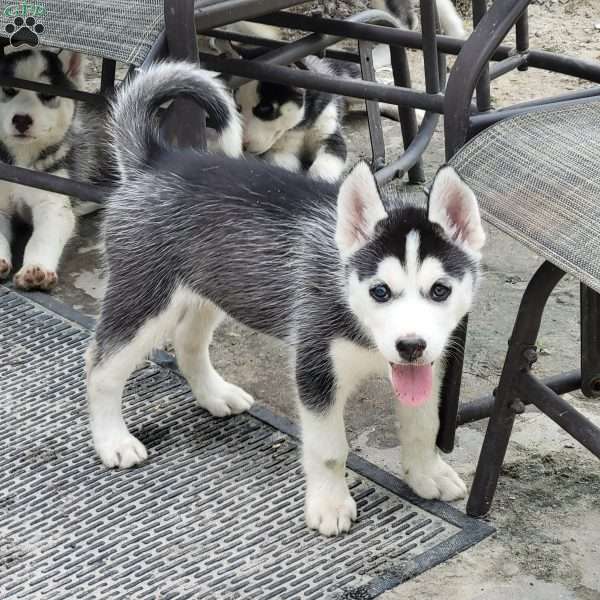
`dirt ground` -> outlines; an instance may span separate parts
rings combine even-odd
[[[499,600],[518,596],[526,600],[600,600],[600,463],[538,412],[530,409],[518,419],[490,520],[498,532],[477,546],[384,595],[388,599]],[[471,318],[463,387],[464,400],[490,393],[497,381],[516,308],[525,285],[541,259],[498,231],[488,228],[489,240],[484,258],[485,278]],[[214,344],[215,362],[227,377],[241,385],[274,411],[294,418],[293,390],[287,366],[287,352],[279,343],[229,322],[220,329]],[[600,61],[600,0],[546,0],[530,7],[532,46]],[[348,408],[348,431],[352,448],[366,458],[391,471],[399,472],[399,451],[388,383],[374,380],[363,387]],[[578,368],[578,283],[568,276],[551,298],[538,344],[541,350],[536,372],[543,375]],[[96,314],[104,285],[96,215],[82,220],[78,239],[68,250],[57,295],[90,315]],[[530,70],[525,73],[515,72],[494,83],[493,102],[498,107],[589,85],[576,79]],[[448,459],[470,483],[483,437],[485,421],[459,429],[456,451]],[[364,117],[351,117],[345,127],[353,159],[370,157]],[[426,174],[431,176],[443,160],[443,140],[440,127],[425,156]],[[387,121],[385,128],[389,157],[401,151],[401,140],[398,125]],[[600,404],[572,394],[573,404],[600,424]],[[422,84],[420,53],[410,51],[416,88]],[[380,78],[389,80],[389,70],[382,69]]]

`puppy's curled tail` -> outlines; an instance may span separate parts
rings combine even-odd
[[[223,85],[197,66],[184,62],[164,62],[156,64],[141,72],[127,84],[119,89],[113,102],[110,128],[118,164],[123,178],[131,177],[136,172],[147,170],[152,156],[169,147],[165,140],[161,139],[156,114],[162,104],[180,95],[188,96],[197,102],[208,114],[218,135],[218,144],[224,153],[232,157],[239,157],[242,153],[242,129],[234,101]],[[194,122],[186,125],[193,128]]]

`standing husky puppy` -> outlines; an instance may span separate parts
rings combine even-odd
[[[71,99],[9,87],[0,88],[0,160],[8,164],[66,177],[70,175],[78,161],[83,166],[83,153],[87,156],[96,153],[89,147],[82,147],[82,131],[77,116],[75,102]],[[57,280],[57,267],[64,248],[74,232],[75,218],[70,199],[65,195],[0,181],[0,280],[8,277],[12,269],[11,244],[11,218],[16,215],[31,221],[33,232],[25,250],[23,266],[14,276],[15,285],[24,289],[37,288],[46,290],[54,286]],[[65,51],[59,53],[43,50],[21,50],[0,57],[0,72],[4,76],[57,85],[73,89],[82,87],[84,77],[81,55]],[[81,151],[77,157],[75,150],[78,144]]]
[[[475,196],[450,167],[440,169],[431,187],[429,212],[389,199],[384,206],[369,167],[360,162],[339,187],[298,175],[260,161],[244,160],[166,147],[156,131],[154,112],[167,98],[182,93],[193,97],[218,118],[226,148],[234,147],[235,115],[229,99],[203,72],[183,63],[154,66],[118,92],[112,128],[123,182],[110,199],[104,226],[109,279],[95,338],[87,354],[89,411],[95,449],[108,467],[129,467],[147,458],[145,446],[129,433],[121,413],[121,396],[126,379],[150,351],[168,337],[173,340],[178,363],[199,404],[216,417],[246,411],[254,403],[251,395],[223,379],[210,363],[209,348],[213,333],[225,313],[254,329],[284,339],[295,346],[295,369],[303,434],[303,462],[307,485],[305,511],[307,525],[328,536],[347,531],[356,516],[356,505],[349,492],[344,475],[348,449],[343,418],[345,402],[358,383],[372,372],[388,375],[397,398],[406,482],[422,497],[452,500],[465,495],[465,485],[436,452],[440,367],[453,330],[472,305],[484,235]]]
[[[243,120],[244,137],[243,142],[245,151],[263,158],[273,164],[294,172],[305,170],[310,177],[331,182],[337,181],[343,173],[347,155],[346,146],[341,129],[341,123],[345,110],[345,101],[342,97],[323,92],[267,82],[251,81],[236,90],[236,101]],[[356,65],[309,56],[302,63],[311,71],[333,77],[354,77],[359,75]]]

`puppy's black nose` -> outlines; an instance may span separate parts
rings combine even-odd
[[[24,114],[15,114],[13,117],[12,122],[18,132],[24,134],[28,129],[32,125],[33,121],[30,115]]]
[[[426,348],[426,342],[421,338],[411,337],[409,338],[404,338],[397,341],[396,347],[400,356],[405,360],[409,362],[415,361],[422,356],[424,351]]]

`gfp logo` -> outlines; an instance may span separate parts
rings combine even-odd
[[[29,17],[43,17],[46,13],[45,7],[42,3],[30,2],[24,1],[11,4],[5,7],[2,12],[3,16],[11,19],[16,17],[20,17],[24,18]]]
[[[4,17],[10,19],[12,22],[8,24],[4,28],[9,37],[10,43],[13,46],[18,47],[23,45],[33,47],[37,46],[39,42],[39,36],[44,30],[43,25],[38,22],[39,17],[43,17],[46,13],[44,5],[40,3],[30,2],[24,1],[9,5],[4,8],[2,12]]]

